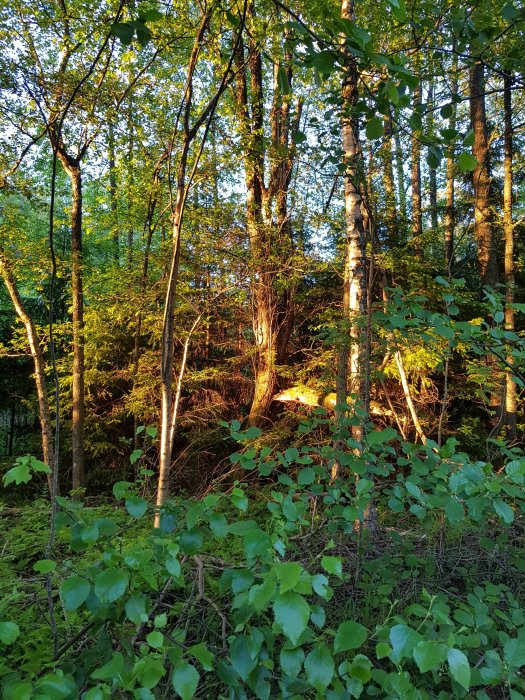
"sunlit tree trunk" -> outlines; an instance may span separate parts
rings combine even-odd
[[[405,183],[404,164],[404,159],[399,132],[397,129],[394,134],[396,170],[397,179],[398,199],[398,208],[402,221],[405,221],[407,217],[407,207]]]
[[[455,210],[455,172],[456,170],[454,148],[451,143],[448,148],[446,163],[446,202],[444,220],[445,246],[445,264],[448,274],[452,275],[452,268],[454,245],[454,241],[455,221],[456,217]],[[457,60],[455,57],[452,69],[451,94],[453,98],[458,94]],[[456,105],[452,101],[452,113],[449,120],[448,128],[452,130],[456,129]]]
[[[514,299],[515,277],[513,203],[513,144],[511,76],[507,75],[504,79],[504,179],[503,202],[503,220],[505,251],[504,258],[505,283],[506,287],[505,322],[505,330],[514,332],[515,328],[513,303]],[[507,357],[507,363],[511,366],[506,369],[505,390],[505,415],[507,439],[513,442],[516,438],[516,423],[517,389],[512,370],[515,360],[510,352]]]
[[[382,156],[383,176],[383,184],[385,196],[385,215],[384,219],[386,228],[386,244],[389,249],[394,245],[398,245],[398,228],[396,204],[396,198],[394,185],[392,137],[393,132],[391,115],[386,115],[384,121],[384,137],[381,152]]]
[[[109,172],[109,185],[111,220],[111,225],[113,232],[112,238],[113,248],[113,259],[118,266],[119,261],[119,233],[118,214],[117,191],[116,165],[115,148],[115,139],[114,126],[110,118],[108,125],[108,150]]]
[[[0,249],[0,272],[2,276],[16,313],[23,325],[26,333],[34,366],[34,375],[39,407],[39,417],[41,428],[41,437],[43,461],[54,470],[54,446],[53,433],[47,388],[45,378],[45,362],[33,320],[26,310],[19,293],[15,278],[4,255]],[[50,493],[52,493],[52,474],[47,475]]]
[[[363,224],[360,161],[360,148],[358,128],[354,107],[358,97],[358,76],[355,58],[343,45],[345,60],[342,85],[342,134],[345,169],[345,183],[344,190],[346,233],[345,238],[345,255],[343,289],[343,316],[349,323],[349,343],[343,341],[339,352],[336,391],[338,405],[345,404],[348,392],[362,398],[362,383],[360,359],[361,334],[358,323],[358,317],[362,314],[365,301],[365,233]],[[344,19],[352,20],[354,12],[354,0],[343,0],[341,14]]]
[[[420,132],[414,129],[411,141],[411,174],[412,234],[412,245],[416,258],[422,260],[422,216],[421,193],[421,149]],[[419,84],[414,91],[414,97],[413,102],[415,111],[421,106],[421,85]]]
[[[429,202],[431,227],[433,231],[437,231],[438,225],[437,192],[437,174],[436,169],[430,167],[428,175],[429,191]],[[433,110],[434,104],[434,87],[433,78],[429,81],[428,94],[428,133],[432,135],[434,127],[434,114]]]
[[[482,285],[494,285],[498,282],[496,251],[494,240],[493,223],[490,207],[491,183],[485,104],[485,86],[484,65],[480,62],[475,62],[470,69],[470,116],[474,135],[473,154],[479,163],[473,172],[475,231],[477,243],[477,251],[480,276]]]

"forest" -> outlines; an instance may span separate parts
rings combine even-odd
[[[525,6],[521,0],[377,0],[0,0],[0,696],[5,700],[216,698],[226,700],[382,698],[388,700],[525,700]]]

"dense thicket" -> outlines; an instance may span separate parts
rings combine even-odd
[[[156,697],[210,692],[222,697],[359,697],[363,690],[382,697],[493,697],[523,697],[519,670],[525,663],[522,587],[521,515],[523,508],[524,262],[524,10],[518,3],[482,0],[471,6],[398,0],[377,3],[258,0],[176,3],[59,1],[46,5],[0,1],[0,450],[7,508],[18,514],[26,495],[49,496],[53,526],[19,569],[7,569],[6,582],[34,565],[43,578],[31,591],[46,608],[55,652],[14,652],[3,674],[7,697]],[[464,566],[456,582],[445,538],[467,538],[484,584],[476,589]],[[137,521],[153,510],[155,530],[142,521],[128,533],[123,518],[87,508],[111,498],[112,491]],[[337,577],[349,607],[342,614],[309,599],[331,600],[328,575]],[[21,644],[8,606],[0,609],[0,643]],[[267,500],[269,511],[244,519],[250,495]],[[85,644],[82,667],[73,672],[68,653]],[[423,582],[407,593],[399,583],[399,572]],[[435,561],[417,537],[428,537],[440,549]],[[193,659],[211,676],[202,686]],[[506,612],[492,616],[484,609],[491,601]],[[407,664],[432,677],[419,683]],[[458,603],[438,596],[450,586]],[[492,527],[498,544],[486,545]],[[57,614],[58,590],[65,613]]]

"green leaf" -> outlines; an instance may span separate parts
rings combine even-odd
[[[246,681],[248,677],[258,663],[258,653],[253,658],[249,651],[246,637],[236,637],[230,645],[230,658],[233,667],[242,680]]]
[[[503,519],[504,522],[508,524],[512,523],[514,520],[514,513],[510,505],[504,501],[500,499],[494,499],[493,502],[494,509],[498,516]]]
[[[473,127],[466,134],[464,138],[463,139],[463,145],[466,147],[472,147],[474,143],[475,136]]]
[[[20,635],[20,630],[17,624],[11,621],[0,621],[0,641],[5,645],[9,645],[13,644]]]
[[[115,497],[118,500],[122,499],[124,495],[128,490],[132,483],[125,481],[120,481],[115,483],[112,490]]]
[[[6,487],[13,482],[17,485],[24,483],[28,483],[32,478],[29,467],[28,463],[23,463],[7,471],[3,477],[3,481],[4,487]]]
[[[164,637],[162,633],[156,630],[155,630],[146,635],[146,640],[150,647],[155,648],[153,649],[158,649],[162,648],[164,641]]]
[[[126,603],[125,609],[126,615],[130,621],[137,625],[147,620],[146,607],[147,600],[143,595],[139,594],[129,598]]]
[[[130,45],[133,39],[134,34],[134,30],[132,26],[128,23],[114,23],[111,28],[111,34],[119,38],[121,42],[125,45]]]
[[[419,669],[423,673],[432,670],[438,670],[442,663],[446,657],[446,646],[440,642],[434,641],[420,641],[415,647],[413,651],[413,657]]]
[[[404,657],[412,657],[413,650],[417,643],[420,641],[421,637],[417,632],[406,625],[400,624],[391,628],[390,633],[390,642],[393,650],[397,657],[400,659]]]
[[[322,695],[331,682],[334,675],[335,668],[333,659],[328,649],[324,646],[313,649],[306,657],[304,665],[307,681]]]
[[[334,642],[334,653],[338,653],[358,648],[366,641],[368,633],[366,628],[360,624],[353,621],[345,621],[339,625]]]
[[[454,107],[451,103],[444,105],[440,110],[440,114],[444,119],[448,119],[449,118],[453,115],[454,111]]]
[[[300,594],[290,591],[278,596],[272,605],[276,623],[280,625],[285,635],[290,639],[293,644],[296,644],[307,626],[310,613],[310,607],[306,600]]]
[[[56,569],[56,562],[52,560],[43,559],[36,562],[33,566],[33,570],[40,573],[46,574],[51,572]]]
[[[280,581],[280,591],[281,595],[295,588],[303,570],[301,565],[295,562],[284,562],[275,565],[275,569],[279,583]]]
[[[446,339],[451,339],[455,337],[455,333],[454,329],[449,326],[434,326],[433,331],[439,336]]]
[[[508,665],[514,669],[518,669],[525,665],[525,639],[508,639],[503,646],[504,658]]]
[[[109,681],[119,676],[122,672],[124,668],[124,660],[123,656],[119,651],[114,651],[111,660],[101,667],[91,673],[90,677],[95,680],[107,680]]]
[[[381,138],[384,132],[384,125],[383,120],[377,117],[374,117],[367,122],[366,129],[366,137],[371,140],[375,140]]]
[[[199,682],[200,676],[194,666],[182,660],[179,664],[173,674],[172,680],[172,684],[175,691],[183,700],[190,700],[193,698]]]
[[[180,541],[181,549],[185,554],[192,555],[197,553],[203,545],[204,539],[202,532],[197,528],[184,532],[181,537]]]
[[[131,496],[126,499],[125,504],[127,510],[130,515],[135,518],[139,519],[146,513],[147,509],[147,503],[144,499],[137,496]]]
[[[459,155],[458,162],[459,168],[464,172],[470,172],[474,170],[478,166],[478,162],[476,158],[472,155],[466,152],[464,152]]]
[[[342,572],[342,558],[333,556],[323,556],[321,560],[321,565],[325,571],[330,574],[334,575],[341,579],[343,575]]]
[[[300,647],[290,649],[289,650],[285,644],[280,653],[280,661],[281,667],[285,674],[292,678],[296,678],[300,673],[305,657],[304,650]]]
[[[63,582],[60,589],[65,608],[68,610],[76,610],[85,602],[88,597],[91,590],[91,584],[85,579],[78,576],[72,576]]]
[[[147,22],[156,22],[163,19],[164,15],[156,9],[150,9],[145,11],[141,11],[139,15],[142,21]],[[145,431],[147,432],[153,428],[149,428]]]
[[[41,473],[51,474],[52,472],[51,468],[45,463],[31,455],[29,462],[30,462],[30,467],[35,471]]]
[[[105,603],[110,603],[119,599],[124,593],[128,587],[129,579],[128,575],[124,570],[116,568],[109,568],[97,575],[95,582],[94,592],[100,600]]]
[[[188,653],[195,658],[200,662],[204,670],[208,671],[212,671],[214,667],[213,664],[215,657],[208,649],[205,643],[203,642],[192,646],[188,649]]]
[[[465,519],[465,513],[463,505],[455,498],[449,498],[446,504],[444,509],[447,519],[451,524],[455,524],[461,522]]]
[[[216,538],[222,539],[226,537],[229,531],[228,523],[225,517],[222,513],[217,513],[213,512],[208,514],[208,518],[211,531]]]
[[[314,469],[310,467],[307,467],[300,470],[298,474],[297,480],[300,485],[303,486],[312,484],[315,480],[316,476]]]
[[[373,431],[367,435],[367,441],[369,446],[371,447],[388,442],[389,441],[396,438],[398,434],[396,430],[390,427],[389,427],[381,431]]]
[[[232,504],[237,508],[243,512],[246,512],[248,508],[248,500],[244,494],[243,490],[238,488],[234,488],[230,497]]]
[[[466,690],[468,691],[470,686],[471,671],[468,660],[464,653],[457,649],[448,649],[447,658],[450,670],[450,674],[454,680]]]
[[[385,642],[378,642],[376,645],[376,656],[378,660],[388,657],[392,651],[390,645]]]
[[[329,584],[328,578],[323,574],[317,574],[312,577],[312,586],[314,591],[321,597],[327,600],[329,600],[331,596],[331,589],[328,584]]]
[[[279,92],[283,95],[290,95],[292,91],[291,88],[286,68],[284,66],[280,65],[278,69],[277,76],[277,80]]]

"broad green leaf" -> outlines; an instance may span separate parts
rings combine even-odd
[[[137,625],[147,620],[146,608],[147,600],[142,594],[138,594],[129,598],[126,603],[125,608],[126,615],[130,621]]]
[[[307,681],[322,695],[333,679],[335,668],[333,659],[328,649],[324,646],[314,649],[307,655],[304,664]]]
[[[222,539],[226,537],[229,530],[228,523],[224,514],[212,512],[213,513],[209,513],[208,517],[210,529],[215,537]]]
[[[392,651],[390,645],[385,642],[377,642],[375,651],[377,659],[380,660],[389,656]]]
[[[258,663],[258,653],[253,658],[250,654],[247,643],[246,637],[236,637],[230,645],[230,657],[232,665],[243,681],[247,680],[249,675],[254,669]]]
[[[454,111],[454,106],[450,103],[445,105],[440,109],[440,113],[443,118],[447,119],[451,117]]]
[[[172,685],[176,693],[184,700],[190,700],[193,698],[199,682],[200,676],[194,666],[182,660],[179,664],[173,674],[172,679]]]
[[[467,658],[463,652],[453,648],[448,650],[447,656],[450,672],[450,674],[454,680],[466,690],[468,691],[470,686],[471,671],[469,663]]]
[[[132,483],[125,481],[118,481],[113,486],[113,493],[116,499],[118,500],[122,499],[124,495],[128,490]]]
[[[46,574],[51,572],[56,569],[56,562],[52,560],[47,559],[43,559],[36,562],[33,566],[33,570],[40,573]]]
[[[374,117],[368,121],[366,127],[366,137],[371,140],[375,140],[380,138],[384,133],[384,125],[383,120],[377,117]]]
[[[20,630],[17,624],[11,621],[0,621],[0,641],[5,645],[9,645],[13,644],[20,635]]]
[[[353,621],[345,621],[339,625],[334,642],[334,653],[338,653],[358,648],[366,641],[368,633],[366,628],[360,624]]]
[[[188,649],[188,653],[198,660],[206,671],[213,671],[213,662],[215,658],[214,654],[211,653],[205,643],[203,642],[192,646]]]
[[[125,45],[130,45],[133,39],[134,34],[134,30],[132,26],[128,23],[114,23],[111,28],[111,33],[115,36],[119,38],[121,42]]]
[[[234,488],[230,497],[232,504],[237,508],[243,512],[246,512],[248,507],[248,500],[242,490],[238,488]]]
[[[297,479],[298,483],[303,486],[312,484],[315,480],[316,476],[314,469],[310,467],[307,467],[300,470],[298,474]]]
[[[27,463],[23,463],[8,470],[3,477],[3,481],[4,487],[6,487],[13,482],[17,485],[24,483],[28,483],[32,477],[30,473],[29,465]]]
[[[478,162],[476,158],[472,154],[464,152],[459,155],[458,162],[459,168],[464,172],[470,172],[474,170],[478,166]]]
[[[390,642],[393,650],[397,657],[400,659],[404,657],[412,657],[413,650],[416,645],[421,639],[421,635],[406,625],[400,624],[394,626],[390,631]]]
[[[202,547],[204,540],[202,532],[198,528],[194,528],[187,531],[182,534],[180,541],[181,548],[184,553],[190,555],[196,554]]]
[[[163,645],[164,641],[164,637],[162,633],[156,630],[155,630],[146,635],[146,640],[150,647],[156,649],[160,649]]]
[[[284,673],[292,678],[296,678],[299,674],[301,670],[305,657],[304,650],[300,647],[288,649],[286,645],[282,648],[280,655],[280,663]]]
[[[76,610],[85,602],[88,597],[91,590],[91,584],[85,579],[78,576],[72,576],[63,582],[60,589],[65,608],[68,610]]]
[[[494,509],[500,518],[502,518],[505,523],[509,524],[514,521],[514,513],[512,508],[509,504],[504,501],[500,499],[494,499],[493,502]]]
[[[454,329],[449,326],[435,326],[432,330],[438,335],[446,339],[451,339],[455,337],[455,333]]]
[[[327,600],[329,600],[331,596],[331,589],[328,584],[329,584],[328,578],[323,574],[317,574],[312,577],[312,586],[314,591],[321,597]]]
[[[321,560],[321,565],[325,571],[330,574],[334,575],[341,579],[343,575],[342,572],[342,558],[334,556],[323,556]]]
[[[275,565],[275,569],[280,586],[280,593],[283,594],[291,590],[295,589],[303,570],[301,565],[295,562],[283,562]]]
[[[141,449],[134,449],[130,456],[130,461],[131,465],[134,465],[141,457],[143,453]]]
[[[413,657],[419,669],[423,673],[432,670],[437,670],[445,659],[446,657],[446,646],[440,642],[434,641],[420,641],[415,647],[413,651]]]
[[[95,593],[100,600],[105,603],[110,603],[115,601],[121,597],[127,589],[129,581],[129,577],[124,570],[112,567],[102,572],[96,577],[94,589]]]
[[[381,431],[376,431],[372,432],[367,435],[367,442],[370,447],[385,443],[397,437],[397,431],[389,427]]]
[[[510,639],[506,641],[503,648],[504,654],[504,658],[507,664],[514,669],[518,669],[525,665],[525,639],[516,638],[514,639]]]
[[[296,644],[307,626],[310,613],[310,607],[304,597],[297,593],[289,591],[281,595],[278,595],[272,606],[276,623],[280,625],[285,635],[290,639],[293,644]]]
[[[123,655],[118,651],[114,651],[111,660],[101,667],[91,673],[90,677],[95,680],[105,680],[109,681],[119,676],[122,672],[124,668],[124,660]]]

